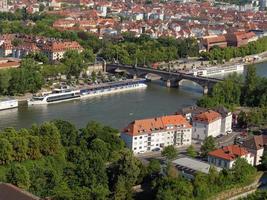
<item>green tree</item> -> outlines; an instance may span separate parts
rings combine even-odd
[[[264,153],[261,159],[261,163],[265,170],[266,168],[267,170],[267,151],[264,151]]]
[[[37,136],[29,136],[27,137],[28,141],[28,149],[27,153],[28,157],[32,160],[35,160],[41,158],[42,154],[41,156],[40,147],[40,138]]]
[[[20,161],[20,162],[27,159],[28,157],[27,158],[28,144],[28,140],[26,138],[20,137],[13,137],[15,138],[11,138],[11,143],[13,147],[13,159],[16,161]]]
[[[85,49],[82,53],[83,58],[84,62],[89,63],[94,63],[95,62],[95,58],[96,58],[94,54],[92,49]]]
[[[76,76],[74,77],[78,78],[80,74],[85,68],[85,64],[83,62],[83,58],[81,54],[77,51],[71,50],[66,52],[65,51],[64,58],[63,57],[62,62],[66,65],[68,70],[67,75],[70,76]]]
[[[30,177],[29,173],[25,167],[19,164],[14,164],[16,165],[11,165],[11,166],[8,172],[7,173],[7,182],[11,183],[17,186],[22,189],[28,190],[30,186]]]
[[[161,200],[167,200],[165,199],[172,200],[188,200],[193,199],[193,188],[192,184],[188,181],[180,177],[178,178],[165,177],[161,179],[160,179],[157,184],[155,189],[156,194],[156,198],[154,199]]]
[[[110,179],[110,184],[112,187],[112,191],[114,191],[114,199],[123,199],[128,198],[132,195],[130,191],[132,190],[132,188],[138,179],[138,177],[140,173],[139,164],[140,166],[140,161],[135,158],[130,151],[126,151],[121,153],[120,159],[116,162],[114,164],[109,170],[111,172],[109,173]]]
[[[60,148],[61,148],[60,135],[60,134],[56,126],[52,123],[48,123],[46,122],[40,126],[39,131],[41,146],[40,150],[42,154],[47,155],[53,155],[59,152]]]
[[[211,136],[209,136],[205,138],[203,142],[203,145],[201,147],[201,152],[202,156],[207,157],[208,153],[214,150],[215,150],[216,147],[214,138]]]
[[[245,82],[245,86],[243,92],[243,98],[245,105],[252,106],[253,106],[254,98],[254,94],[257,84],[258,79],[256,73],[256,69],[254,65],[250,65],[248,68]]]
[[[197,153],[193,145],[191,145],[187,148],[186,152],[187,150],[187,155],[194,158],[195,157],[197,156]]]
[[[55,120],[53,122],[59,131],[61,139],[62,145],[68,147],[74,145],[76,145],[77,142],[78,132],[75,126],[69,122],[61,120]]]
[[[12,157],[14,153],[13,154],[13,149],[11,144],[10,143],[7,139],[1,138],[0,141],[0,164],[6,164],[10,163],[13,159],[13,157]]]
[[[152,175],[159,174],[161,169],[161,165],[159,160],[155,159],[154,159],[150,160],[150,161],[147,167],[148,173],[148,174]]]
[[[171,160],[177,157],[178,153],[177,149],[175,149],[175,147],[171,145],[169,146],[164,147],[164,148],[161,154],[169,160]]]
[[[248,163],[246,159],[242,158],[238,158],[234,163],[232,168],[231,170],[234,177],[234,181],[238,183],[248,183],[246,182],[251,180],[250,179],[256,174],[256,170],[253,166]]]

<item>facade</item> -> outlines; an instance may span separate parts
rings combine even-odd
[[[142,153],[149,151],[158,150],[166,146],[172,145],[179,146],[187,146],[191,144],[192,127],[182,115],[172,115],[166,116],[153,118],[149,119],[136,120],[129,124],[124,130],[121,134],[121,137],[125,142],[128,148],[130,148],[135,154]]]
[[[257,135],[244,141],[242,145],[244,147],[250,152],[255,155],[254,165],[256,166],[260,164],[261,164],[261,159],[263,155],[265,147],[266,147],[267,143],[267,135]]]
[[[213,151],[208,153],[208,162],[218,167],[229,169],[233,167],[233,165],[237,158],[242,158],[246,159],[249,164],[253,165],[254,163],[254,155],[252,154],[244,148],[237,145],[229,145]]]
[[[65,52],[69,50],[77,50],[78,52],[82,52],[83,50],[83,48],[75,41],[70,42],[68,41],[51,41],[44,45],[44,46],[42,49],[43,53],[45,53],[49,59],[50,61],[54,61],[59,60],[63,58]]]
[[[219,107],[214,110],[219,113],[220,113],[221,117],[222,117],[221,124],[221,133],[223,134],[227,133],[231,133],[232,131],[232,113],[229,111],[224,107]]]
[[[223,48],[227,47],[227,43],[226,39],[224,35],[220,35],[218,36],[214,36],[203,38],[202,45],[203,43],[203,45],[206,49],[208,51],[213,47],[217,46],[218,47]]]
[[[222,119],[221,115],[217,112],[211,110],[204,112],[197,115],[193,117],[192,125],[193,124],[192,138],[198,140],[203,140],[207,137],[209,136],[216,137],[220,135],[221,133],[221,129]]]
[[[12,55],[12,50],[13,46],[10,41],[6,42],[3,42],[1,46],[0,47],[0,57],[6,57]]]

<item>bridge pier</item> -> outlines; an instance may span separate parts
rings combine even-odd
[[[170,88],[174,87],[178,87],[179,85],[177,81],[168,79],[166,82],[166,87]]]

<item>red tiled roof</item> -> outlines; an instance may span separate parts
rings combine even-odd
[[[191,126],[187,121],[182,115],[169,115],[171,116],[166,116],[148,119],[136,120],[129,124],[128,127],[125,128],[125,133],[130,135],[132,136],[142,134],[144,133],[149,134],[156,130],[164,130],[167,126],[172,125],[177,126],[177,125],[181,126],[185,128],[191,128]]]
[[[209,153],[209,156],[211,156],[227,160],[235,160],[237,158],[248,154],[248,151],[244,148],[237,145],[229,145],[231,146],[226,146],[219,149],[213,151]]]
[[[217,120],[221,118],[221,115],[217,112],[210,110],[199,114],[194,117],[194,120],[197,121],[210,123]]]

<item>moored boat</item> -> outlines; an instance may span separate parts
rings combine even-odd
[[[15,108],[19,107],[18,106],[18,100],[7,97],[3,98],[0,98],[0,111],[3,110]]]

